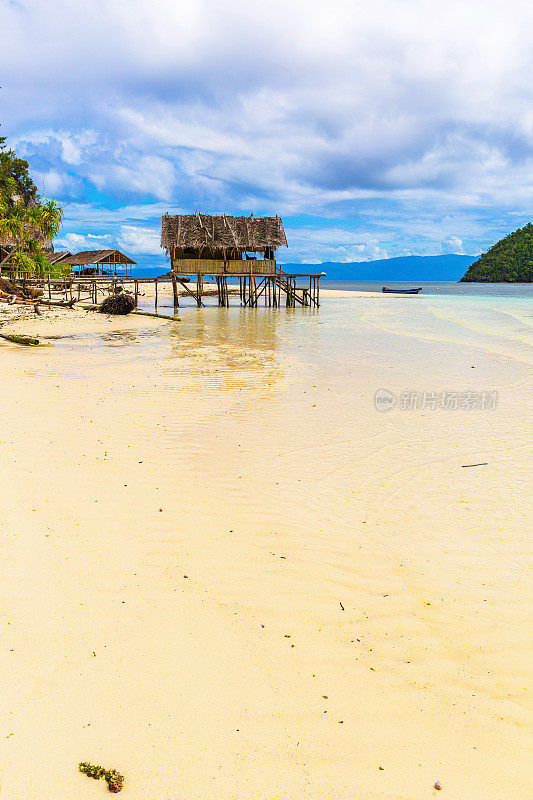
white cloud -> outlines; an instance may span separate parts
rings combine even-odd
[[[455,236],[451,236],[446,239],[442,241],[442,254],[464,254],[463,243],[459,237]]]
[[[55,169],[51,169],[46,172],[33,171],[33,178],[39,192],[44,196],[49,196],[56,195],[60,192],[63,192],[67,184],[70,183],[70,179],[68,175],[61,174]]]
[[[168,160],[152,154],[135,158],[129,157],[122,159],[123,164],[117,159],[116,163],[108,163],[88,176],[97,188],[112,193],[118,190],[126,190],[133,193],[148,194],[159,199],[167,200],[171,198],[175,182],[175,170],[173,164]]]
[[[104,235],[98,236],[90,234],[86,235],[82,235],[75,233],[68,233],[56,239],[56,249],[64,248],[72,252],[87,250],[110,249],[112,245],[112,235]]]
[[[147,229],[131,225],[121,225],[117,239],[118,247],[127,251],[144,254],[156,255],[162,257],[163,253],[160,242],[160,230]]]
[[[312,227],[308,226],[298,227],[287,226],[286,231],[289,244],[289,250],[281,249],[278,253],[279,260],[289,263],[292,259],[309,263],[318,263],[328,261],[345,262],[361,262],[389,257],[387,250],[381,247],[379,241],[371,235],[363,233],[361,237],[361,231],[351,230],[340,227]]]
[[[128,0],[41,3],[37,0],[14,3],[0,0],[3,131],[58,197],[76,201],[65,211],[78,232],[100,225],[152,223],[151,208],[247,211],[352,220],[351,240],[326,243],[294,238],[298,251],[323,260],[322,245],[343,260],[403,250],[434,250],[460,234],[467,252],[487,241],[508,213],[528,206],[533,188],[533,88],[530,82],[532,5],[524,0],[452,0],[440,5],[422,0],[375,0],[371,3],[309,0],[304,10],[299,0],[273,0],[268,4],[236,0],[137,0],[133,14]],[[370,206],[388,221],[381,231],[367,225]],[[152,246],[154,239],[139,237],[139,248]],[[141,217],[128,216],[136,206]]]

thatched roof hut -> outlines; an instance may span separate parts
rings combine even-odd
[[[0,268],[11,268],[12,258],[17,251],[16,245],[8,240],[6,236],[2,239],[0,239]],[[55,253],[53,250],[53,246],[51,240],[43,240],[46,257],[50,264],[56,263],[62,259],[55,256],[63,256],[70,255],[70,253]]]
[[[61,264],[70,265],[74,271],[83,274],[92,274],[96,275],[105,274],[128,274],[131,270],[131,266],[137,262],[118,250],[97,250],[95,251],[83,251],[73,255],[69,254],[61,260]]]
[[[162,219],[161,244],[168,252],[171,247],[202,249],[235,249],[244,252],[261,252],[268,248],[275,248],[288,245],[282,221],[279,216],[258,218],[239,216],[197,214],[188,215],[164,215]]]
[[[198,213],[186,215],[164,215],[162,219],[161,238],[161,245],[170,256],[173,270],[180,272],[201,272],[208,274],[244,271],[244,265],[236,263],[251,253],[262,253],[264,260],[260,262],[262,268],[271,271],[275,268],[275,252],[278,247],[288,245],[282,220],[279,216],[255,218],[251,216],[208,215]]]
[[[55,264],[64,261],[68,257],[72,256],[72,253],[69,251],[55,251],[47,254],[47,259],[50,264]]]
[[[10,250],[18,246],[21,243],[16,241],[8,235],[2,236],[0,233],[0,245],[3,249]],[[37,236],[37,241],[38,239],[40,245],[45,252],[49,252],[53,251],[53,244],[52,240]]]
[[[18,247],[20,246],[20,242],[16,241],[8,235],[0,235],[0,261],[3,260]],[[47,255],[53,252],[53,243],[51,239],[46,239],[42,237],[36,237],[38,240],[40,245]]]

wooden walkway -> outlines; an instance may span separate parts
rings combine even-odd
[[[52,293],[64,295],[65,300],[79,302],[84,300],[96,304],[99,300],[99,295],[106,296],[114,291],[117,286],[128,288],[134,294],[136,305],[143,285],[154,284],[156,309],[158,305],[160,286],[167,284],[172,284],[174,308],[180,307],[179,297],[180,288],[192,297],[198,307],[204,307],[203,297],[213,295],[206,287],[216,286],[215,295],[220,306],[230,307],[230,297],[237,295],[242,306],[256,308],[260,305],[267,307],[313,307],[318,308],[320,304],[319,291],[319,283],[324,274],[289,274],[278,270],[275,274],[261,275],[246,274],[226,276],[215,276],[216,284],[204,284],[204,276],[198,274],[189,287],[189,278],[180,275],[164,276],[156,278],[135,278],[128,276],[66,276],[62,278],[39,277],[23,275],[19,277],[29,285],[43,288],[45,297],[52,298]]]

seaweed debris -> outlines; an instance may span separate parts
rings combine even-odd
[[[107,770],[99,765],[93,765],[88,762],[79,762],[79,771],[97,780],[100,779],[104,779],[107,781],[109,791],[113,793],[118,793],[123,789],[124,776],[115,770]]]

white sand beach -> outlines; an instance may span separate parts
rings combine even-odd
[[[0,646],[2,669],[0,792],[1,800],[86,800],[107,794],[107,787],[78,773],[78,761],[96,762],[125,774],[123,797],[135,800],[427,800],[526,800],[533,792],[528,760],[531,724],[531,449],[530,445],[531,313],[522,303],[470,298],[392,297],[323,292],[321,309],[184,309],[180,322],[55,310],[3,325],[2,331],[38,335],[43,346],[28,349],[2,341],[0,468],[2,477]],[[373,397],[379,388],[394,394],[396,406],[384,414],[376,410]],[[439,408],[441,393],[460,395],[457,407]],[[492,407],[481,408],[483,394],[498,396]],[[402,409],[415,394],[419,407]]]

